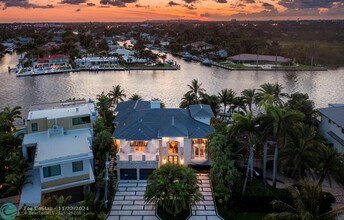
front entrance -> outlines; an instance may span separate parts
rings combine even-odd
[[[178,164],[178,156],[168,156],[168,162],[172,164]]]

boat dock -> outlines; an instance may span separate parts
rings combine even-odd
[[[173,65],[169,66],[141,66],[143,67],[138,66],[118,67],[102,67],[94,66],[89,68],[83,67],[84,68],[70,69],[65,69],[61,70],[55,69],[38,70],[40,71],[30,69],[26,71],[21,68],[16,72],[16,77],[33,76],[43,75],[54,74],[67,73],[85,71],[93,72],[108,71],[116,71],[137,70],[143,70],[141,71],[148,70],[176,70],[181,69],[179,65]]]

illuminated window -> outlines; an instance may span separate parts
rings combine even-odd
[[[168,153],[171,154],[178,154],[178,146],[177,142],[173,141],[171,142],[169,142],[168,145]]]
[[[132,148],[132,152],[145,152],[146,150],[147,144],[148,146],[148,141],[130,141],[130,145]]]

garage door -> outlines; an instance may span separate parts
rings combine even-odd
[[[123,180],[137,180],[137,174],[136,169],[120,169],[120,179]]]
[[[140,169],[140,180],[147,180],[152,173],[153,173],[155,169]]]

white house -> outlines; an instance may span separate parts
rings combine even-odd
[[[160,103],[155,101],[126,101],[119,104],[115,110],[117,114],[114,122],[116,126],[113,136],[115,144],[118,150],[117,157],[117,170],[119,179],[137,180],[147,179],[152,172],[161,165],[169,162],[173,164],[194,165],[209,165],[209,161],[206,149],[207,138],[214,130],[210,125],[210,120],[214,115],[209,105],[197,104],[199,105],[191,105],[190,109],[170,108],[160,109]]]
[[[27,118],[27,133],[24,137],[22,147],[22,152],[24,157],[29,163],[31,167],[29,179],[31,183],[24,185],[20,200],[20,208],[25,204],[29,206],[37,206],[47,197],[54,194],[63,195],[72,195],[73,200],[81,199],[84,192],[90,191],[90,184],[95,182],[93,167],[92,139],[93,135],[92,125],[95,121],[97,117],[96,108],[94,102],[82,100],[75,100],[71,101],[40,104],[32,106]]]
[[[318,109],[321,115],[321,119],[319,129],[320,134],[324,137],[326,138],[327,142],[335,147],[338,151],[344,154],[344,104],[329,104],[329,108],[324,108]]]

